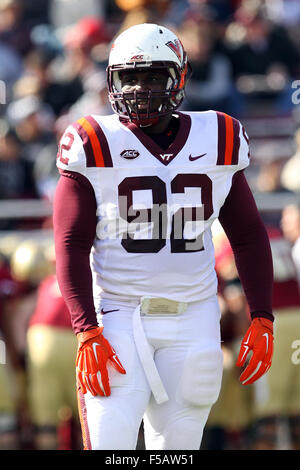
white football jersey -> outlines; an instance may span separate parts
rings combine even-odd
[[[205,112],[178,112],[179,130],[175,139],[167,150],[163,150],[139,128],[129,123],[122,123],[117,115],[83,117],[67,128],[60,142],[57,163],[58,169],[79,172],[89,180],[94,190],[97,203],[97,231],[91,255],[91,267],[93,274],[95,299],[100,294],[139,298],[143,296],[167,297],[174,300],[185,302],[199,301],[217,293],[214,252],[211,233],[211,225],[216,218],[230,190],[234,173],[247,167],[249,163],[248,138],[240,122],[224,113],[209,111]]]

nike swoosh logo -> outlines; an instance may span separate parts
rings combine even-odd
[[[265,334],[261,335],[266,337],[266,353],[268,352],[269,344],[269,337],[268,333],[263,333]]]
[[[104,315],[108,313],[115,312],[115,311],[119,311],[119,309],[117,309],[105,311],[102,309],[101,310],[101,314]]]
[[[202,154],[198,156],[192,157],[191,153],[189,156],[189,160],[191,161],[194,161],[206,155],[208,153],[203,153],[205,154]]]
[[[94,354],[95,359],[98,364],[97,355],[97,347],[101,346],[98,344],[100,343],[95,342],[93,344],[92,342],[92,347]]]

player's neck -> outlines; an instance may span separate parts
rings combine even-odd
[[[177,135],[179,127],[179,117],[173,116],[161,127],[156,127],[155,132],[147,133],[148,136],[161,148],[165,150],[170,146],[175,139]]]
[[[142,127],[141,125],[141,130],[150,136],[157,134],[161,134],[167,130],[170,125],[172,118],[172,114],[168,115],[160,118],[158,122],[155,124],[148,126]]]

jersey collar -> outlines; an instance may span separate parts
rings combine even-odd
[[[167,166],[177,155],[182,149],[185,144],[190,132],[191,124],[191,119],[189,115],[179,112],[175,113],[179,116],[179,128],[176,136],[174,140],[167,149],[162,149],[154,140],[141,130],[141,128],[137,126],[133,123],[128,121],[120,121],[122,125],[129,129],[138,139],[151,154],[160,161],[163,165]]]

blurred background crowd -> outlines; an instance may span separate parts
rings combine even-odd
[[[294,0],[0,0],[0,449],[81,449],[75,390],[74,361],[77,341],[71,329],[69,315],[56,283],[52,225],[52,201],[58,177],[56,166],[57,143],[67,125],[86,114],[111,114],[107,96],[105,71],[111,43],[114,37],[129,26],[139,23],[152,22],[164,25],[176,32],[185,46],[193,71],[181,110],[220,110],[240,119],[250,138],[251,165],[246,174],[269,234],[273,253],[275,278],[273,300],[276,319],[274,363],[267,375],[251,386],[242,387],[238,380],[240,372],[235,366],[239,345],[249,323],[248,308],[235,266],[231,249],[217,223],[214,227],[216,268],[220,283],[219,292],[224,360],[224,372],[221,394],[209,417],[202,444],[202,449],[300,449],[300,117],[300,1]],[[142,427],[138,448],[143,448]]]

